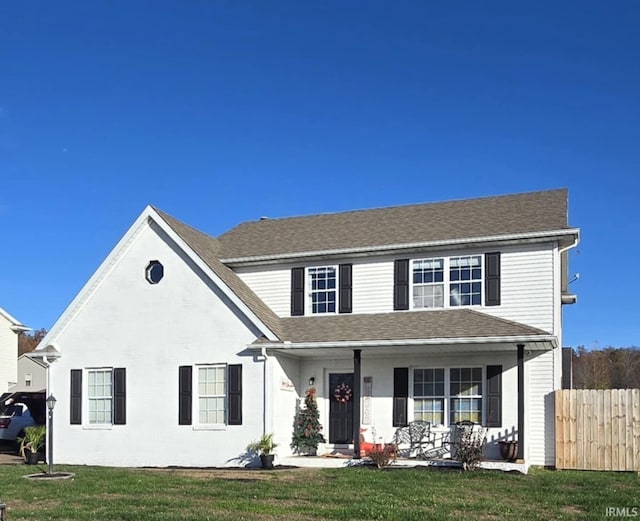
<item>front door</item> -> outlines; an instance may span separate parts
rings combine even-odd
[[[330,420],[329,437],[329,443],[342,444],[349,444],[353,443],[353,373],[330,373],[329,378]]]

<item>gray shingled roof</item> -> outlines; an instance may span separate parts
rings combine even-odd
[[[560,189],[511,195],[383,208],[367,210],[245,222],[218,237],[222,250],[222,258],[229,259],[371,247],[527,233],[544,232],[568,229],[567,214],[567,189]]]
[[[212,270],[249,308],[274,334],[281,338],[280,319],[234,272],[219,260],[220,246],[218,240],[183,223],[158,209],[153,208],[176,233]]]
[[[281,319],[284,340],[296,343],[332,342],[347,341],[409,340],[449,338],[474,338],[536,336],[549,336],[545,331],[469,309],[452,309],[385,313],[381,314],[348,314],[317,317],[290,317]]]
[[[320,342],[454,338],[510,337],[549,334],[541,330],[468,309],[401,312],[378,314],[351,314],[317,317],[296,317],[280,318],[220,259],[378,246],[552,231],[567,229],[567,190],[549,191],[439,203],[406,206],[244,223],[215,239],[155,208],[157,213],[256,316],[281,340],[295,342]]]

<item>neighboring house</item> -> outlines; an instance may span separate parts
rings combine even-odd
[[[30,353],[25,353],[18,357],[17,362],[17,383],[9,388],[8,392],[17,393],[44,393],[46,390],[46,365],[38,358],[32,358]]]
[[[17,362],[17,383],[9,388],[7,393],[1,396],[0,400],[5,400],[10,398],[13,402],[19,402],[27,405],[33,417],[37,424],[44,424],[46,419],[45,395],[47,383],[47,369],[40,356],[37,358],[32,358],[32,353],[25,353],[18,357]]]
[[[4,393],[13,385],[17,383],[18,338],[18,333],[30,330],[25,326],[9,314],[4,309],[0,308],[0,394]]]
[[[288,455],[296,404],[310,385],[316,386],[321,419],[328,444],[320,450],[360,444],[357,435],[361,426],[390,441],[397,427],[415,419],[431,421],[436,432],[445,433],[459,420],[472,420],[489,428],[488,457],[498,457],[497,440],[518,437],[521,457],[529,464],[554,465],[554,392],[561,384],[562,305],[576,301],[567,289],[567,251],[578,244],[579,230],[568,225],[566,189],[301,217],[247,221],[215,239],[150,206],[146,208],[54,325],[37,350],[51,362],[50,390],[56,397],[54,452],[59,463],[125,466],[220,466],[241,464],[246,445],[265,432],[274,432],[280,457]]]

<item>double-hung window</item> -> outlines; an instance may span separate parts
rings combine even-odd
[[[197,370],[198,400],[198,417],[200,425],[222,425],[226,423],[226,391],[227,387],[226,378],[227,369],[225,365],[212,365],[210,366],[199,366]]]
[[[451,307],[480,305],[482,301],[482,256],[478,255],[435,258],[414,260],[412,264],[412,285],[413,309]]]
[[[310,293],[310,305],[312,314],[336,313],[337,299],[337,266],[326,266],[324,267],[314,267],[308,268],[308,272]]]
[[[436,259],[426,259],[414,261],[413,268],[413,296],[414,308],[436,308],[444,306],[444,259],[438,258]]]
[[[450,373],[450,424],[454,424],[460,421],[471,421],[479,424],[482,420],[482,368],[451,368]]]
[[[449,259],[449,278],[450,282],[449,291],[449,302],[450,306],[457,306],[480,305],[482,294],[482,278],[481,255],[473,255],[475,256],[454,257]]]
[[[88,412],[89,420],[89,424],[102,425],[108,425],[112,424],[113,418],[113,373],[112,369],[96,369],[87,371]]]
[[[445,386],[445,370],[441,368],[435,369],[415,369],[413,382],[414,398],[414,420],[426,421],[435,424],[444,424]]]
[[[417,368],[413,370],[413,414],[414,420],[427,421],[435,425],[452,425],[460,421],[482,422],[483,370],[480,366],[473,368]]]

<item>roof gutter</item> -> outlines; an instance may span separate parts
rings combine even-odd
[[[575,236],[576,238],[572,243],[578,240],[579,229],[575,228],[566,229],[543,232],[535,232],[479,237],[451,239],[435,241],[425,241],[410,243],[335,249],[304,252],[294,252],[252,256],[224,258],[220,259],[226,265],[238,265],[246,263],[272,263],[283,260],[302,259],[313,257],[322,257],[344,255],[369,255],[373,253],[389,253],[406,250],[428,248],[437,248],[451,246],[476,244],[492,242],[536,242],[560,237]]]
[[[483,344],[500,343],[550,343],[554,349],[558,344],[557,338],[553,335],[521,335],[523,336],[495,337],[473,337],[451,338],[421,339],[375,340],[347,341],[315,342],[294,342],[274,343],[262,342],[258,344],[251,344],[246,347],[252,350],[274,349],[289,350],[343,348],[390,347],[433,345]]]

